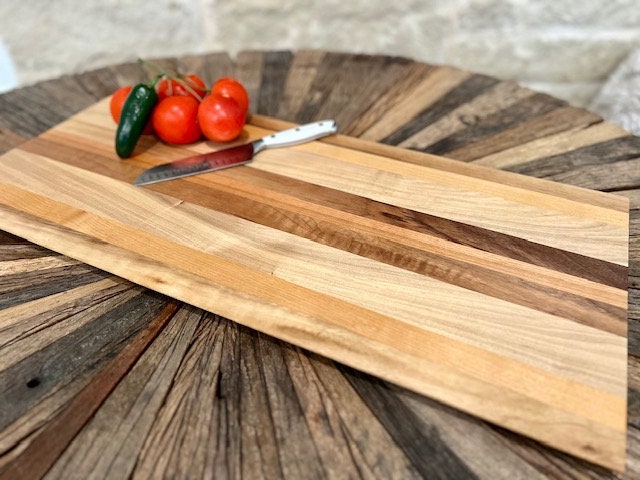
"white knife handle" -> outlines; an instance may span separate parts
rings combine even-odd
[[[338,128],[335,120],[324,120],[316,122],[302,125],[297,127],[282,131],[266,136],[261,139],[263,146],[267,148],[286,147],[314,140],[336,132]]]

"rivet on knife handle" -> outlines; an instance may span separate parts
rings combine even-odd
[[[310,123],[272,134],[247,144],[185,158],[168,163],[156,166],[145,171],[133,183],[138,186],[170,180],[245,164],[250,162],[256,154],[266,148],[286,147],[314,140],[337,132],[337,123],[333,120],[324,120]]]

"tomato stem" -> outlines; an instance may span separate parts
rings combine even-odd
[[[197,92],[195,88],[200,88],[182,74],[176,71],[170,73],[160,66],[140,58],[138,58],[139,63],[144,66],[147,66],[156,70],[159,74],[155,78],[152,84],[155,88],[155,84],[162,78],[176,81],[181,85],[200,102],[205,98]],[[169,96],[173,95],[173,83],[169,81]]]

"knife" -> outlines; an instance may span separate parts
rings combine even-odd
[[[246,144],[212,152],[196,155],[153,167],[141,173],[133,184],[140,186],[228,168],[249,163],[257,153],[267,148],[286,147],[314,140],[337,132],[338,127],[335,120],[322,120],[275,133]]]

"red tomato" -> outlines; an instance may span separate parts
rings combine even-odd
[[[233,140],[239,136],[242,131],[245,121],[245,113],[236,100],[232,98],[223,96],[219,94],[211,94],[204,99],[200,104],[198,111],[198,120],[203,133],[208,139],[218,142],[227,142]]]
[[[110,109],[111,115],[116,124],[119,123],[121,112],[125,101],[127,97],[132,89],[131,85],[126,86],[122,87],[115,91],[111,98],[110,103]]]
[[[246,113],[248,112],[249,102],[249,98],[246,90],[242,84],[234,78],[228,77],[223,77],[216,81],[212,87],[211,93],[221,94],[223,96],[232,98],[237,101],[241,108]]]
[[[191,96],[199,100],[203,98],[206,94],[206,83],[197,75],[192,74],[178,80],[165,78],[159,81],[156,87],[157,92],[160,100],[170,96]],[[185,84],[199,95],[200,99],[199,99],[190,91],[185,86]]]
[[[198,140],[202,133],[198,121],[198,108],[200,104],[196,99],[190,96],[171,96],[160,101],[155,108],[152,115],[152,121],[153,127],[156,133],[163,141],[173,144],[185,144],[192,143]]]
[[[118,124],[120,120],[121,112],[125,101],[129,94],[132,89],[132,85],[128,85],[119,88],[112,96],[110,102],[110,112],[112,117],[116,124]],[[145,127],[142,133],[146,135],[153,133],[153,129],[150,121]]]

